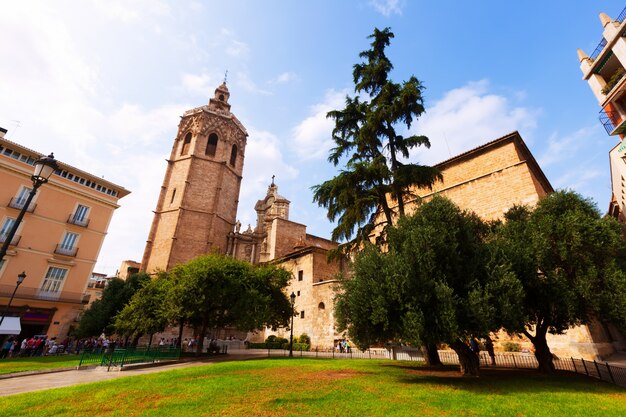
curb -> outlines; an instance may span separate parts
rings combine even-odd
[[[46,370],[28,371],[18,372],[0,375],[0,380],[29,376],[46,374],[64,372],[73,370],[77,370],[77,366],[72,367],[68,367],[51,369]]]

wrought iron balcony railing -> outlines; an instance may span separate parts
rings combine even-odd
[[[590,56],[590,58],[593,62],[596,59],[605,47],[607,44],[607,42],[605,38],[603,37],[595,49]]]
[[[84,227],[87,227],[89,223],[89,219],[87,218],[79,218],[74,215],[75,214],[70,214],[67,221],[68,223]]]
[[[14,235],[11,241],[10,245],[13,246],[17,246],[20,240],[21,236],[19,235]],[[4,233],[6,234],[0,234],[0,244],[2,244],[7,240],[8,234],[9,233]]]
[[[90,295],[86,293],[80,293],[64,291],[56,292],[46,292],[36,288],[20,286],[17,291],[15,296],[16,300],[37,300],[63,302],[78,304],[85,304],[88,302]],[[16,285],[0,285],[0,297],[10,297]],[[12,304],[19,307],[19,301]]]
[[[77,253],[78,249],[77,247],[68,247],[60,244],[56,246],[54,253],[62,255],[67,256],[75,257]]]
[[[626,128],[626,120],[620,113],[615,111],[611,111],[601,110],[599,114],[599,119],[602,124],[609,135],[613,135],[623,133]]]
[[[28,198],[17,198],[15,197],[11,199],[9,203],[9,207],[14,208],[18,210],[20,210],[25,206],[27,199]],[[35,210],[36,206],[37,205],[32,202],[31,203],[27,209],[27,212],[32,212]]]

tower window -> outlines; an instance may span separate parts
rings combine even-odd
[[[233,145],[231,151],[230,161],[230,165],[234,167],[236,162],[237,154],[238,148],[237,150],[237,145]]]
[[[213,134],[209,135],[205,153],[208,156],[215,156],[218,141],[218,137],[215,133],[211,133]]]
[[[324,302],[320,302],[318,306],[318,309],[323,310],[325,309],[325,305]]]
[[[305,318],[305,312],[304,310],[300,312],[300,318],[303,319]]]
[[[298,281],[303,281],[303,270],[299,270],[298,273]]]
[[[189,132],[185,137],[183,143],[181,151],[181,155],[185,155],[188,154],[192,136],[191,132]]]
[[[174,201],[176,194],[176,188],[174,188],[171,196],[170,204],[172,204]]]
[[[223,94],[220,94],[219,96],[219,100],[222,101],[224,101],[225,98]]]

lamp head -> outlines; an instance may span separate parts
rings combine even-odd
[[[26,274],[24,270],[23,272],[18,275],[17,285],[19,286],[23,282],[27,275]]]
[[[34,182],[39,183],[43,183],[47,182],[52,173],[58,168],[58,164],[54,157],[53,152],[49,156],[41,158],[35,162],[35,166],[32,178]]]
[[[292,305],[295,301],[296,296],[294,292],[292,292],[290,296],[291,301]]]

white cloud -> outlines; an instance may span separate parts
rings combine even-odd
[[[271,92],[258,87],[256,83],[250,78],[247,72],[242,71],[238,71],[235,75],[234,83],[246,91],[257,94],[266,95],[271,95]]]
[[[553,133],[548,139],[547,144],[547,148],[538,159],[540,166],[545,167],[556,163],[560,163],[575,156],[580,148],[594,135],[595,129],[589,127],[585,127],[562,137],[557,134],[559,133]]]
[[[257,130],[253,128],[248,128],[249,137],[245,151],[246,157],[244,164],[243,176],[246,180],[242,183],[238,215],[243,225],[251,224],[255,226],[255,213],[253,209],[257,200],[263,198],[266,193],[266,188],[271,182],[272,175],[276,175],[276,183],[284,183],[297,177],[299,173],[297,169],[285,161],[281,149],[281,141],[271,132]]]
[[[206,73],[200,74],[184,74],[182,77],[182,86],[188,91],[195,94],[205,97],[210,96],[211,91],[214,89],[217,84],[210,75]]]
[[[150,15],[163,16],[169,15],[171,10],[168,4],[162,1],[156,0],[94,0],[93,4],[99,13],[109,18],[121,21],[125,23],[133,23],[144,20]]]
[[[518,129],[524,138],[525,133],[531,132],[535,127],[540,110],[521,107],[512,107],[506,97],[494,94],[489,92],[489,84],[485,79],[477,82],[471,82],[464,86],[447,92],[441,100],[436,101],[432,107],[427,108],[425,113],[412,128],[412,132],[428,136],[431,143],[431,149],[420,148],[416,153],[420,163],[434,164],[442,161]]]
[[[269,81],[270,84],[283,84],[288,83],[294,81],[298,79],[297,75],[293,72],[284,72],[280,74],[275,78]]]
[[[311,107],[311,115],[300,122],[293,130],[293,134],[294,138],[293,143],[295,153],[302,159],[320,159],[325,158],[333,145],[332,134],[334,123],[332,119],[328,119],[326,116],[329,111],[342,108],[347,94],[346,90],[340,91],[330,90],[327,91],[323,102],[316,104]]]
[[[404,0],[370,0],[369,5],[373,7],[375,11],[387,17],[393,14],[402,15],[402,9],[404,6]]]

